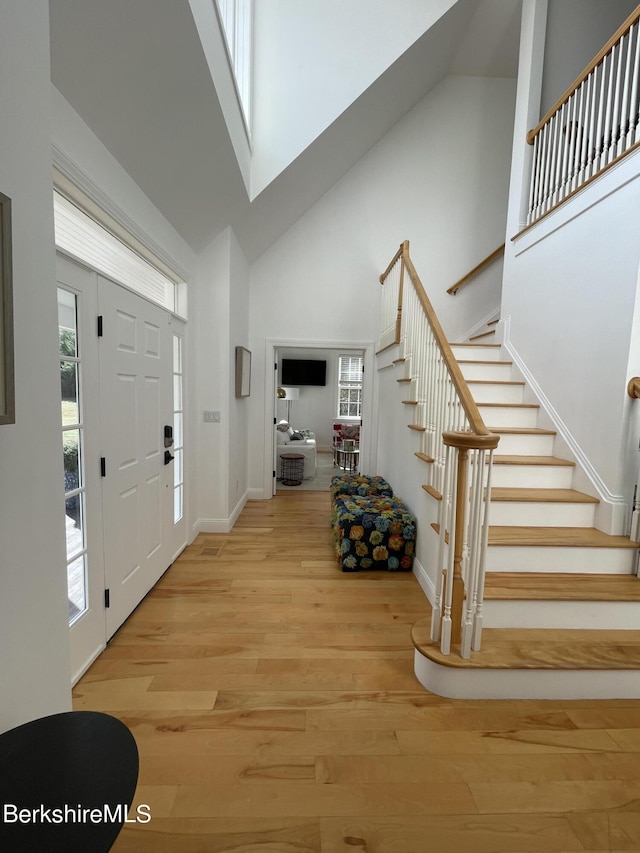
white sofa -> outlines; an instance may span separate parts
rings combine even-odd
[[[285,453],[296,453],[304,456],[304,460],[303,479],[311,479],[315,477],[316,471],[316,441],[314,433],[309,433],[309,437],[302,439],[292,439],[295,432],[286,421],[281,421],[278,425],[276,430],[277,444],[277,460],[276,473],[277,479],[281,479],[281,472],[282,466],[280,456]]]

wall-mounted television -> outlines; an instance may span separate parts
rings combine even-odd
[[[306,385],[317,386],[326,386],[326,361],[320,360],[282,359],[281,366],[281,384],[285,386],[302,386]]]

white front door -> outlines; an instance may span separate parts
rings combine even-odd
[[[111,637],[171,563],[174,492],[174,453],[172,445],[165,446],[165,427],[172,427],[174,418],[172,398],[173,372],[173,337],[168,313],[138,296],[99,276],[98,288],[102,335],[100,339],[100,383],[102,480],[105,582],[108,599],[106,614],[107,638]]]

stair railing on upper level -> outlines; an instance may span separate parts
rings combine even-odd
[[[424,488],[439,501],[438,524],[438,583],[433,607],[432,640],[441,642],[441,652],[449,655],[452,644],[459,644],[462,658],[480,648],[484,583],[493,454],[500,438],[487,429],[409,255],[409,243],[405,240],[381,277],[381,329],[378,352],[395,344],[399,345],[399,361],[405,371],[400,381],[409,389],[405,403],[415,413],[409,428],[421,434],[421,449],[416,455],[428,462],[428,483]]]
[[[623,156],[640,144],[640,109],[639,94],[640,72],[640,4],[581,74],[534,128],[527,135],[527,141],[534,146],[528,218],[528,224],[533,223]]]

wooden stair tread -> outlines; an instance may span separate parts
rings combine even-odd
[[[634,575],[604,574],[499,572],[491,572],[486,575],[484,596],[485,600],[549,600],[572,601],[623,601],[640,602],[640,579]]]
[[[605,670],[631,670],[640,669],[640,630],[542,629],[508,629],[484,628],[482,638],[482,649],[472,653],[471,658],[466,660],[459,657],[459,646],[452,645],[451,655],[445,656],[440,652],[439,645],[431,642],[429,632],[430,620],[426,619],[414,624],[411,634],[414,646],[424,656],[438,664],[459,669]]]
[[[476,401],[476,405],[479,407],[490,408],[502,408],[525,409],[538,409],[540,408],[539,404],[531,403],[508,403],[486,402]]]
[[[392,362],[392,364],[397,364],[406,362],[406,358],[404,357],[399,357],[401,358],[394,359]]]
[[[418,405],[418,401],[414,400],[403,400],[402,403],[404,405],[413,405],[417,406]]]
[[[458,359],[458,364],[467,365],[473,364],[492,365],[507,365],[511,366],[513,362],[509,361],[495,360],[462,359]],[[475,345],[478,346],[490,346],[488,345]],[[464,346],[459,344],[458,344],[455,346]]]
[[[640,547],[639,543],[633,542],[626,536],[608,534],[595,528],[565,527],[490,526],[488,542],[489,546],[549,546],[562,547],[631,548],[636,549]]]
[[[500,501],[529,502],[572,503],[592,504],[600,502],[597,498],[572,489],[526,488],[493,487],[491,491],[492,502]]]
[[[415,452],[414,455],[423,461],[430,464],[434,462],[434,458],[429,456],[428,455],[421,452]]]
[[[469,340],[470,343],[484,338],[491,337],[495,337],[495,330],[492,330],[470,337]]]
[[[547,429],[535,427],[526,428],[526,427],[517,428],[513,427],[491,427],[487,425],[488,429],[497,434],[514,435],[556,435],[556,431]]]
[[[525,382],[522,380],[482,380],[468,379],[466,381],[468,385],[490,385],[513,386],[525,386]]]
[[[411,382],[411,378],[400,378],[396,380],[399,383],[407,383]]]
[[[499,344],[476,344],[469,342],[451,343],[450,344],[451,347],[472,347],[476,348],[481,347],[495,349],[499,349],[501,345]]]
[[[426,427],[419,425],[414,424],[410,424],[409,423],[408,428],[415,431],[424,432],[426,431]]]
[[[422,485],[421,488],[427,493],[435,499],[435,500],[440,501],[442,500],[442,494],[438,490],[433,487],[429,485]]]
[[[500,320],[500,318],[497,318],[497,319],[489,321],[488,321],[486,325],[493,325],[497,324]]]
[[[493,460],[493,465],[521,465],[569,467],[575,467],[575,462],[557,457],[549,456],[530,456],[506,455],[494,455]]]

